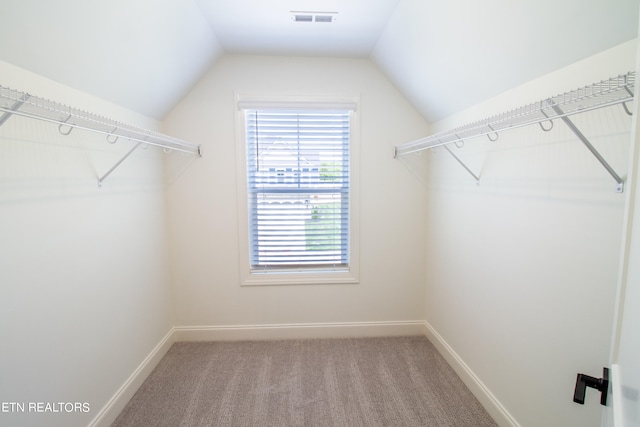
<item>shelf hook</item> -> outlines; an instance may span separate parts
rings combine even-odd
[[[633,114],[629,109],[627,106],[626,102],[624,102],[623,101],[622,106],[624,109],[627,115],[632,116]]]
[[[547,128],[545,128],[542,124],[542,122],[539,122],[538,124],[543,131],[548,132],[552,130],[554,124],[552,120],[549,120],[550,126]]]
[[[554,125],[554,124],[553,120],[549,119],[549,116],[542,110],[539,111],[548,119],[548,120],[550,124],[548,128],[545,128],[542,124],[542,122],[538,122],[538,124],[543,131],[548,132],[552,130]]]
[[[454,143],[455,146],[460,149],[464,147],[465,143],[464,139],[461,138],[456,134],[453,135],[457,138],[455,142]]]
[[[111,140],[110,137],[114,135],[114,132],[119,128],[115,127],[106,137],[107,142],[111,144],[112,144],[116,143],[119,137],[116,135],[115,134],[115,139]]]
[[[69,114],[69,115],[66,119],[61,122],[58,128],[59,133],[65,136],[69,135],[73,129],[73,126],[67,125],[66,125],[67,121],[71,118],[71,114]],[[62,129],[65,125],[69,128],[67,132],[64,132]]]
[[[488,134],[487,133],[487,137],[491,142],[495,142],[498,140],[499,136],[499,135],[492,126],[488,124],[487,126],[495,133],[495,139],[491,138],[492,137]]]

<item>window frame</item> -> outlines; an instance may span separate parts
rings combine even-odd
[[[236,114],[236,152],[239,252],[241,286],[272,285],[355,284],[359,283],[359,155],[359,96],[313,96],[249,95],[236,93],[234,103]],[[346,109],[352,110],[350,124],[350,179],[349,202],[349,265],[337,271],[322,268],[310,269],[303,269],[251,271],[250,264],[249,210],[247,180],[247,150],[245,126],[245,112],[249,109]]]

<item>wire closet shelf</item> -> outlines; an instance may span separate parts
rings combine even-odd
[[[480,136],[486,136],[492,141],[496,140],[500,132],[538,123],[544,131],[551,130],[554,119],[562,119],[568,124],[566,118],[572,115],[622,103],[627,114],[631,114],[625,103],[633,100],[634,95],[635,71],[617,76],[515,109],[491,117],[394,147],[396,157],[448,144],[464,142],[464,140]]]
[[[0,111],[5,113],[0,119],[0,126],[12,115],[16,115],[58,124],[58,129],[62,134],[67,135],[75,128],[86,130],[102,134],[107,137],[107,141],[113,143],[119,138],[123,138],[133,141],[198,155],[200,154],[200,146],[153,131],[133,126],[65,105],[6,87],[0,85]]]
[[[15,115],[57,124],[59,132],[63,135],[69,135],[73,129],[80,129],[104,135],[107,142],[113,144],[122,138],[137,143],[119,161],[102,176],[98,178],[98,186],[101,187],[104,180],[125,160],[140,146],[157,146],[166,150],[177,151],[201,156],[200,145],[191,143],[156,132],[126,124],[56,102],[35,96],[0,85],[0,113],[5,113],[0,116],[0,127],[12,116]]]

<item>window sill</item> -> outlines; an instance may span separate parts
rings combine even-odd
[[[339,272],[322,272],[318,273],[308,272],[300,272],[278,273],[271,272],[261,273],[249,273],[242,282],[242,286],[270,286],[293,285],[339,284],[359,284],[359,278],[352,271],[341,271]]]

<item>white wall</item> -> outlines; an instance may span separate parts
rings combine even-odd
[[[495,144],[484,138],[467,141],[464,148],[453,150],[482,178],[479,185],[441,148],[429,152],[428,188],[426,320],[521,426],[599,426],[602,412],[597,391],[588,390],[586,406],[571,402],[577,372],[600,376],[608,361],[620,251],[625,195],[614,192],[614,181],[561,121],[556,123],[552,132],[542,132],[537,125],[502,133]],[[433,125],[437,131],[478,119],[635,69],[635,40],[531,82]],[[627,176],[630,120],[619,105],[571,118],[621,176]]]
[[[422,320],[424,311],[424,267],[426,198],[420,185],[402,163],[393,160],[393,145],[425,135],[427,124],[369,60],[244,56],[224,55],[164,121],[166,132],[202,144],[204,156],[186,168],[169,166],[169,170],[179,170],[168,189],[171,250],[176,326],[219,326],[397,321]],[[360,96],[360,147],[361,155],[360,188],[360,283],[355,285],[240,286],[238,251],[243,242],[238,240],[238,227],[235,117],[234,96],[235,92],[247,94]]]
[[[25,426],[86,426],[102,409],[172,327],[171,296],[168,267],[162,161],[161,152],[152,148],[136,152],[98,188],[97,177],[107,171],[132,145],[125,140],[109,145],[103,137],[75,129],[67,137],[60,135],[56,125],[13,116],[0,129],[0,326],[0,402],[17,402],[27,405],[31,402],[87,402],[91,411],[87,413],[0,413],[0,425]],[[158,127],[156,122],[0,61],[1,84],[145,128]]]

